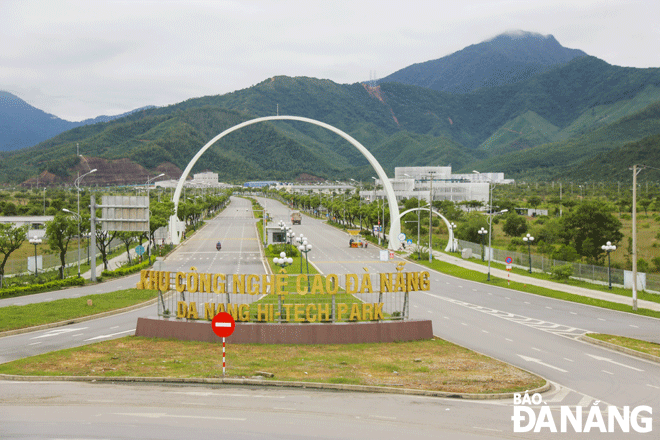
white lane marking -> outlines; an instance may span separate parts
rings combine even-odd
[[[75,328],[60,328],[53,330],[50,331],[42,335],[31,338],[30,339],[30,340],[50,337],[57,336],[63,334],[87,329],[89,327],[77,327]]]
[[[601,318],[596,318],[601,321],[607,321],[605,319]]]
[[[577,406],[588,407],[591,402],[594,399],[590,397],[585,395],[584,395],[578,403]]]
[[[640,328],[637,326],[633,325],[629,325],[630,327],[635,328]]]
[[[469,326],[468,325],[467,323],[461,323],[461,325],[465,326]]]
[[[649,384],[646,385],[648,386],[656,389],[660,389],[660,387]]]
[[[574,362],[575,361],[568,358],[562,358],[565,360],[570,362]]]
[[[533,347],[530,348],[533,350],[539,352],[541,352],[541,350],[537,348]]]
[[[287,396],[283,396],[257,395],[245,394],[227,393],[205,392],[175,392],[171,391],[167,393],[174,394],[180,394],[199,397],[219,396],[226,397],[239,397],[262,398],[279,399],[283,399]]]
[[[509,342],[513,342],[513,340],[508,338],[505,338],[505,340]]]
[[[245,421],[246,418],[217,417],[211,416],[205,416],[183,415],[174,414],[158,413],[114,413],[115,415],[128,416],[147,418],[173,418],[196,419],[218,420],[233,421]]]
[[[396,417],[392,417],[376,415],[370,415],[370,417],[379,419],[392,420],[397,420],[397,418]]]
[[[118,335],[126,333],[134,332],[136,330],[135,328],[130,330],[114,333],[112,334],[102,335],[84,340],[85,342],[99,339],[108,338]]]
[[[36,342],[28,344],[30,346],[42,344],[42,342],[40,341],[38,342]]]
[[[560,402],[569,394],[570,390],[570,389],[564,387],[560,390],[551,398],[545,401],[550,402]]]
[[[489,334],[489,332],[485,330],[482,330],[483,333]]]
[[[474,426],[471,428],[475,429],[487,431],[498,432],[503,432],[500,430],[491,428],[487,428]]]
[[[616,365],[634,370],[640,372],[645,371],[625,364],[614,361],[611,359],[586,353],[584,353],[588,356],[596,360],[608,362],[613,364]]]
[[[83,333],[78,333],[80,334],[71,335],[72,338],[80,336],[82,336],[85,334]]]
[[[615,373],[611,372],[604,370],[600,370],[603,372],[610,375],[615,375],[613,374]]]
[[[118,328],[120,327],[118,326],[114,326],[109,328],[111,330]]]
[[[573,315],[577,315],[577,313],[575,312],[568,312]]]
[[[564,373],[567,373],[567,370],[551,365],[541,361],[540,359],[533,358],[518,354],[519,357],[526,361],[536,363],[540,365],[547,366],[545,367],[551,368]]]

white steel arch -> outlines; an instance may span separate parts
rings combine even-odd
[[[398,237],[400,233],[399,210],[395,195],[391,184],[385,172],[375,158],[362,144],[346,133],[328,124],[309,118],[294,116],[268,116],[245,121],[226,130],[219,134],[202,147],[189,163],[185,169],[177,185],[173,199],[175,205],[174,214],[170,219],[170,228],[171,240],[173,244],[179,244],[182,232],[179,228],[180,222],[177,216],[179,200],[185,181],[197,161],[205,151],[221,138],[235,131],[250,125],[266,121],[285,120],[291,120],[309,123],[322,127],[337,134],[356,147],[369,162],[376,172],[383,185],[387,197],[390,215],[389,248],[393,250],[398,250],[400,246],[400,241]]]
[[[448,243],[445,249],[445,252],[449,252],[454,251],[453,246],[454,239],[453,230],[449,221],[441,214],[435,210],[433,210],[432,213],[440,217],[445,223],[447,227],[449,236]],[[419,208],[414,208],[407,210],[403,212],[399,215],[399,223],[403,216],[411,212],[418,211],[429,211],[429,208],[421,207],[417,207]]]

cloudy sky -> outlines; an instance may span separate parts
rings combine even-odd
[[[385,76],[409,65],[442,57],[507,31],[522,30],[553,35],[563,46],[582,50],[615,65],[635,67],[660,67],[660,3],[656,0],[515,0],[406,1],[318,0],[118,1],[36,1],[0,0],[0,90],[11,92],[36,107],[67,120],[76,120],[118,114],[146,105],[166,105],[201,96],[227,93],[249,87],[275,75],[304,76],[328,79],[340,83],[352,83]]]

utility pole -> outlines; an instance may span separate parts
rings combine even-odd
[[[637,242],[636,219],[636,202],[637,174],[641,171],[641,167],[638,171],[636,164],[632,166],[633,173],[632,216],[632,268],[633,276],[632,294],[633,302],[633,311],[637,311],[637,250],[636,246]]]
[[[432,224],[433,204],[432,206],[433,200],[433,192],[432,188],[434,171],[430,171],[430,186],[429,209],[429,263],[432,262]]]

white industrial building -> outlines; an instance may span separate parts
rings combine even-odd
[[[485,173],[451,174],[451,166],[432,166],[430,167],[395,167],[395,177],[390,182],[398,200],[413,198],[429,201],[432,197],[434,201],[446,200],[457,202],[476,200],[488,203],[490,183],[501,184],[509,184],[515,182],[510,179],[504,179],[504,173]],[[369,202],[385,197],[385,193],[381,188],[370,191],[360,191],[361,197]],[[376,187],[383,184],[379,179],[375,179]]]

